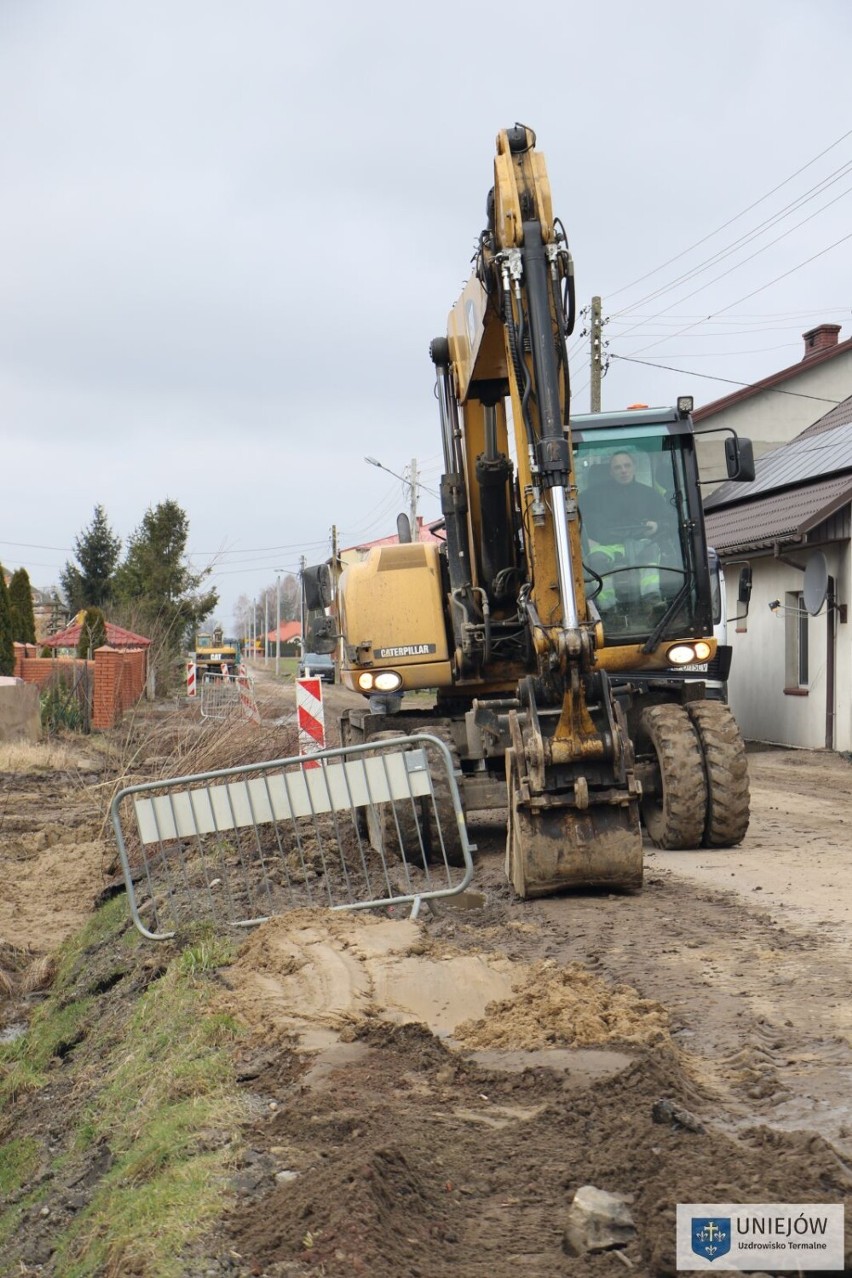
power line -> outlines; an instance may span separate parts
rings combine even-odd
[[[852,130],[849,130],[789,176],[770,190],[714,230],[652,270],[637,278],[629,284],[615,290],[609,296],[615,296],[633,287],[661,271],[719,234],[780,190],[852,135]]]
[[[633,357],[613,354],[611,359],[634,363],[677,373],[683,376],[695,377],[727,383],[749,389],[753,388],[758,384],[739,381],[733,379],[687,370]],[[836,406],[844,401],[787,390],[765,387],[767,392],[814,400]]]
[[[684,272],[679,276],[619,311],[616,315],[626,315],[646,302],[652,302],[684,283],[696,278],[756,239],[771,227],[781,222],[849,173],[852,168],[851,161],[771,216],[702,262]],[[776,243],[813,218],[849,193],[848,189],[769,243]],[[766,245],[730,269],[734,270],[770,245]],[[696,295],[692,293],[680,300]]]
[[[275,553],[283,550],[308,548],[323,545],[325,541],[314,541],[310,542],[298,541],[300,542],[264,547],[240,547],[232,550],[218,549],[214,551],[193,550],[186,552],[195,556],[215,558],[224,555],[247,554],[260,554]]]
[[[661,353],[660,358],[694,359],[703,358],[719,358],[734,357],[794,348],[798,349],[800,343],[788,342],[767,347],[711,352],[702,351],[679,355],[668,352]],[[662,337],[670,336],[663,333]]]
[[[69,547],[61,547],[37,544],[33,543],[21,543],[10,541],[4,541],[0,540],[0,545],[6,545],[20,548],[44,550],[57,551],[63,553],[75,553],[74,549]]]
[[[775,245],[811,220],[840,199],[852,192],[852,186],[821,208],[785,231],[774,239],[763,245],[747,256],[678,300],[674,305],[678,305],[710,287],[729,275],[739,270],[748,262]],[[627,333],[621,333],[622,337],[642,326],[641,323],[634,325],[634,330],[627,329]],[[659,312],[660,316],[667,312]]]
[[[837,247],[852,238],[852,231],[832,244],[827,246],[765,284],[758,287],[742,297],[706,317],[705,320],[698,320],[682,328],[671,335],[676,338],[696,327],[707,319],[714,318],[750,299],[804,267]],[[647,350],[653,347],[644,347],[639,350]]]

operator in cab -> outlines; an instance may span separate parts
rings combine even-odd
[[[630,452],[621,449],[610,457],[608,478],[589,491],[582,507],[584,530],[593,541],[603,544],[623,542],[627,538],[654,538],[670,513],[664,497],[657,490],[637,480],[635,459]]]
[[[597,608],[612,632],[628,633],[649,624],[648,609],[664,609],[664,595],[670,595],[680,581],[680,565],[672,572],[668,567],[676,518],[674,509],[659,489],[638,479],[636,458],[632,452],[622,449],[613,453],[607,463],[602,461],[591,469],[599,473],[580,496],[585,566],[591,575],[588,583]]]

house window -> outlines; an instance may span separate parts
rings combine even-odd
[[[785,643],[785,687],[788,692],[806,693],[809,685],[809,617],[802,592],[787,592],[785,599],[785,622],[786,626]]]

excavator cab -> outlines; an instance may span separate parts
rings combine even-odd
[[[580,516],[586,602],[601,618],[604,640],[596,659],[606,669],[608,665],[608,648],[647,644],[646,661],[664,646],[684,638],[712,636],[712,605],[692,428],[689,415],[667,408],[573,417],[571,425]]]

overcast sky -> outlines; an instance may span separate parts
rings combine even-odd
[[[852,7],[847,0],[610,0],[605,4],[476,2],[295,4],[287,0],[0,0],[0,558],[6,568],[26,567],[35,586],[52,586],[98,502],[123,540],[155,504],[171,497],[187,511],[193,566],[213,566],[225,629],[233,627],[236,600],[327,554],[333,524],[342,547],[391,533],[406,501],[400,481],[363,462],[369,454],[400,475],[416,457],[423,485],[436,491],[441,468],[439,428],[428,349],[467,277],[490,186],[496,133],[518,120],[534,127],[575,259],[579,303],[601,294],[611,363],[603,388],[603,408],[672,402],[681,393],[704,403],[800,359],[803,330],[828,320],[852,337],[852,109],[849,91]],[[589,408],[587,338],[571,343],[575,412]],[[436,518],[439,502],[423,489],[420,513]],[[626,362],[630,356],[681,372]]]

